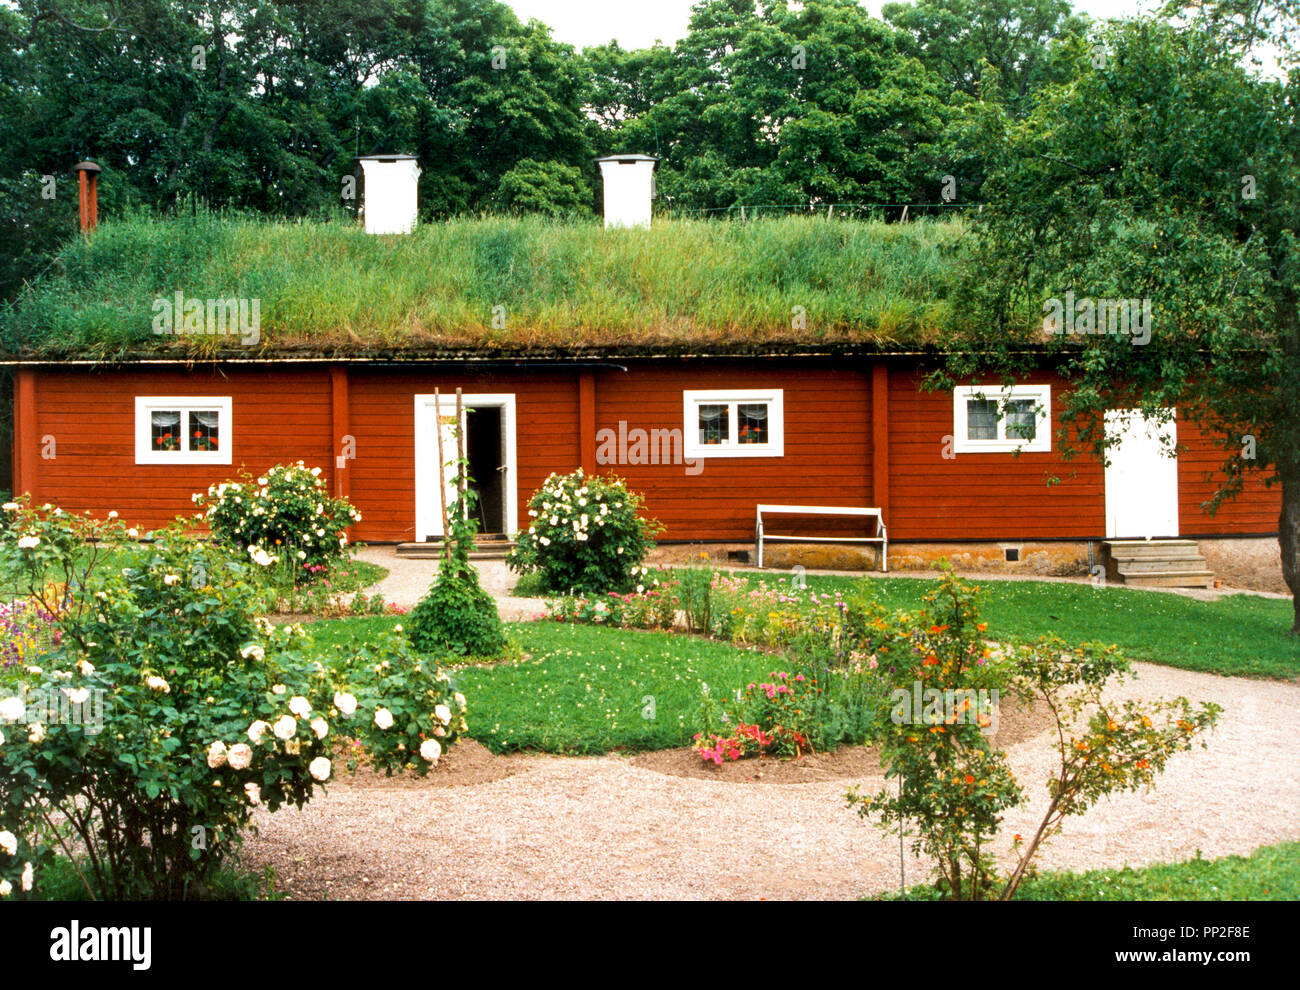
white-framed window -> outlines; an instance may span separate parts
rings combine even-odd
[[[1051,451],[1051,387],[1047,385],[1018,385],[1007,388],[997,385],[959,386],[954,391],[954,453],[978,452]]]
[[[135,464],[231,464],[232,397],[151,397],[135,397]]]
[[[783,389],[725,389],[721,390],[687,390],[683,392],[683,422],[684,450],[686,458],[711,457],[782,457],[784,452],[783,411]]]

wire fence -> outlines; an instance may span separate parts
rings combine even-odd
[[[967,204],[943,202],[933,203],[822,203],[796,204],[736,204],[724,207],[694,208],[664,207],[661,214],[671,218],[734,219],[744,221],[765,217],[796,215],[820,216],[829,219],[878,220],[888,222],[903,222],[924,217],[944,216],[963,209]]]

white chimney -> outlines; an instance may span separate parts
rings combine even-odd
[[[417,221],[417,185],[421,171],[414,155],[377,155],[360,158],[364,179],[364,216],[366,232],[370,234],[406,234],[413,230]]]
[[[651,201],[655,195],[654,173],[658,163],[657,158],[641,154],[608,156],[597,160],[602,170],[605,228],[620,227],[651,227]]]

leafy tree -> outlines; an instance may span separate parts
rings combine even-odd
[[[953,91],[974,98],[980,96],[979,83],[987,66],[995,69],[1002,84],[1001,93],[1015,113],[1027,105],[1033,92],[1045,84],[1065,82],[1070,67],[1053,58],[1052,43],[1064,37],[1079,36],[1086,30],[1086,20],[1073,14],[1070,0],[919,0],[913,3],[885,3],[881,16],[912,39],[905,49],[916,56],[929,69],[937,73]]]
[[[540,162],[525,158],[503,176],[494,199],[497,206],[504,209],[555,215],[591,215],[591,188],[578,168],[551,162]]]
[[[1022,122],[989,106],[980,125],[990,176],[985,188],[989,203],[976,222],[977,247],[959,297],[949,374],[987,374],[1011,380],[1048,360],[1074,383],[1062,400],[1060,443],[1067,456],[1083,451],[1105,457],[1104,411],[1135,408],[1156,419],[1167,419],[1173,406],[1221,445],[1225,481],[1206,507],[1213,512],[1253,475],[1281,488],[1280,545],[1284,578],[1293,593],[1300,592],[1300,259],[1296,238],[1300,201],[1293,192],[1300,181],[1300,74],[1272,80],[1243,67],[1241,40],[1203,17],[1184,30],[1149,19],[1112,25],[1099,35],[1105,58],[1081,57],[1074,82],[1050,89]],[[1152,324],[1149,344],[1133,333],[1046,334],[1047,302],[1069,291],[1082,298],[1151,300]],[[1300,634],[1299,598],[1292,634]]]

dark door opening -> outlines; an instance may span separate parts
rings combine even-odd
[[[481,535],[505,534],[505,451],[503,422],[504,410],[500,407],[467,410],[466,450],[472,486],[479,496],[476,508]]]

